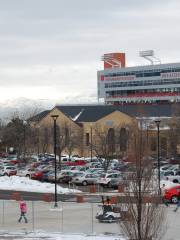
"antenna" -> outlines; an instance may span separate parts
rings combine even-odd
[[[147,50],[145,51],[141,51],[139,52],[139,56],[144,58],[149,61],[151,61],[149,62],[153,65],[154,64],[161,64],[161,60],[158,58],[154,56],[154,50]]]

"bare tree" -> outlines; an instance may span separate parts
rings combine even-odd
[[[109,128],[108,126],[100,125],[101,124],[96,124],[93,129],[93,139],[92,148],[101,161],[103,167],[106,173],[106,171],[107,171],[111,161],[114,157],[115,151],[115,136],[114,134],[115,132],[113,128]]]
[[[168,136],[169,147],[169,151],[170,155],[176,157],[178,153],[177,150],[177,148],[180,143],[180,117],[174,117],[170,120],[169,127],[168,135],[167,138]]]
[[[53,140],[52,136],[53,136],[52,130],[53,129],[48,126],[42,126],[39,130],[39,137],[40,147],[39,147],[41,151],[43,154],[47,153],[49,149],[47,148],[51,145],[52,147]]]
[[[72,128],[74,127],[70,124],[66,124],[65,129],[65,147],[66,151],[69,156],[70,159],[70,157],[76,149],[77,149],[82,145],[81,138],[82,140],[82,136],[81,131],[76,130],[78,129]]]
[[[138,130],[137,126],[135,126],[131,129],[132,147],[132,152],[134,157],[133,170],[129,175],[126,181],[126,186],[124,194],[126,201],[124,201],[123,206],[128,209],[125,220],[120,221],[120,227],[125,236],[129,239],[138,240],[150,240],[153,238],[157,239],[161,239],[164,230],[163,225],[165,218],[165,207],[161,203],[161,196],[158,195],[158,185],[155,177],[153,173],[153,169],[152,164],[148,157],[149,153],[147,143],[147,139],[142,130]],[[119,203],[120,208],[123,203]],[[121,198],[119,202],[123,202]]]
[[[65,123],[61,123],[60,126],[57,126],[57,148],[59,159],[59,167],[61,170],[61,156],[64,150],[65,150],[66,144],[66,134],[67,124]]]

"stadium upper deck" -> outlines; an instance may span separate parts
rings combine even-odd
[[[145,104],[157,103],[180,102],[180,63],[159,64],[131,67],[125,67],[125,55],[123,57],[121,52],[121,58],[123,58],[122,65],[120,57],[117,61],[113,60],[118,57],[116,52],[116,55],[110,54],[111,58],[107,58],[108,54],[104,56],[103,60],[105,61],[104,70],[98,72],[98,99],[104,99],[105,104],[111,104],[115,105],[124,104],[128,104],[147,103]]]

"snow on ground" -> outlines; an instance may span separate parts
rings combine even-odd
[[[71,234],[54,233],[36,232],[32,233],[24,232],[8,233],[0,233],[0,239],[11,239],[22,240],[20,239],[29,240],[39,240],[43,239],[54,240],[125,240],[125,238],[124,238],[119,235],[108,235],[110,234],[104,235],[95,235]]]
[[[165,183],[165,188],[169,188],[179,185],[179,183],[173,183],[172,181],[166,180],[161,180],[160,184],[162,188],[163,183],[164,185]]]
[[[38,180],[33,180],[26,177],[13,176],[7,177],[9,176],[3,176],[1,177],[0,178],[0,189],[3,190],[8,190],[33,192],[46,193],[54,193],[54,184],[42,182],[36,181]],[[74,193],[81,192],[78,190],[71,189],[60,187],[62,186],[57,186],[57,192],[60,193],[66,194],[67,193]]]
[[[9,176],[1,176],[0,179],[0,189],[3,190],[8,190],[33,192],[46,193],[54,193],[54,184],[50,183],[40,182],[39,181],[30,179],[26,177],[13,176],[7,177]],[[64,188],[60,186],[57,186],[57,192],[61,194],[74,193],[81,192],[81,191],[74,189]],[[164,183],[165,184],[165,188],[169,188],[177,185],[179,184],[166,180],[161,180],[161,187]]]

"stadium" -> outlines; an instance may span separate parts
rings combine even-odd
[[[146,51],[140,52],[140,56],[145,58],[150,61],[149,65],[130,67],[126,67],[125,53],[116,53],[106,54],[101,58],[104,62],[104,70],[98,71],[98,100],[111,105],[134,104],[152,104],[156,103],[158,104],[180,102],[180,63],[175,63],[161,64],[160,60],[154,56],[154,51],[150,50],[151,51]]]

